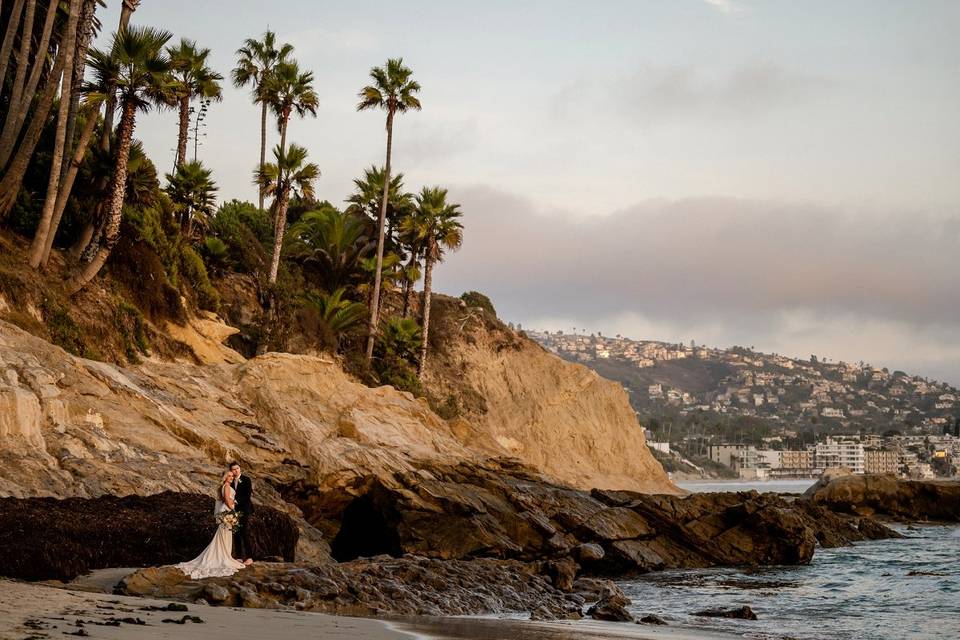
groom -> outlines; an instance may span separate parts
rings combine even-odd
[[[233,535],[233,555],[238,559],[242,559],[245,565],[249,565],[253,563],[249,535],[249,523],[253,508],[252,501],[252,484],[250,478],[242,474],[242,470],[238,462],[233,462],[229,464],[229,469],[233,475],[232,485],[235,491],[235,508],[241,515],[239,528]]]

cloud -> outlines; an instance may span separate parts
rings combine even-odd
[[[960,382],[960,282],[956,277],[956,247],[960,245],[960,216],[898,211],[853,211],[833,207],[772,201],[710,198],[644,202],[603,217],[580,219],[537,209],[525,200],[487,187],[464,187],[450,190],[465,212],[465,247],[437,271],[438,287],[455,293],[472,288],[489,293],[505,318],[526,322],[556,319],[567,323],[548,328],[591,327],[610,333],[637,329],[634,338],[695,339],[717,345],[746,344],[796,355],[822,353],[830,357],[928,365]]]
[[[720,13],[729,14],[737,13],[743,11],[743,7],[732,0],[703,0],[706,4],[720,12]]]

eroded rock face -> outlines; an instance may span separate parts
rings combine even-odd
[[[805,495],[812,503],[837,511],[862,515],[876,515],[912,521],[931,520],[955,522],[960,521],[960,481],[915,480],[900,479],[890,475],[851,475],[838,476],[822,480],[808,490]]]
[[[359,615],[463,615],[467,614],[533,612],[541,619],[580,618],[582,599],[572,594],[565,594],[555,588],[529,565],[515,561],[480,559],[465,561],[446,561],[409,556],[398,558],[381,556],[338,564],[289,564],[257,563],[229,577],[192,581],[172,567],[145,569],[127,577],[118,585],[117,592],[128,595],[204,599],[211,604],[260,608],[277,606],[332,613]]]
[[[818,541],[830,547],[872,537],[891,537],[897,534],[877,523],[860,528],[860,518],[837,515],[809,502],[793,502],[772,494],[744,493],[697,494],[685,497],[596,490],[590,493],[551,484],[517,467],[489,462],[430,468],[371,480],[343,511],[339,530],[332,543],[332,555],[342,560],[385,553],[395,555],[409,553],[444,559],[456,559],[479,556],[534,561],[567,558],[576,561],[583,574],[621,576],[663,569],[733,565],[808,564]]]
[[[130,496],[121,498],[106,496],[94,499],[73,498],[64,500],[49,498],[0,498],[0,575],[27,580],[57,579],[66,581],[91,570],[109,567],[146,566],[180,562],[194,558],[210,541],[217,527],[213,517],[214,501],[212,496],[167,492],[146,497]],[[299,532],[290,517],[272,508],[258,505],[249,523],[249,535],[254,557],[293,560]]]

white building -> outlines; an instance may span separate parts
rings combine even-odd
[[[814,451],[815,466],[822,469],[842,467],[849,468],[853,474],[864,474],[864,448],[861,442],[839,440],[829,437],[823,442],[817,444]]]

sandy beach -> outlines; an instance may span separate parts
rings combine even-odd
[[[696,630],[586,621],[547,622],[473,617],[397,619],[381,620],[272,609],[246,609],[187,604],[187,611],[166,610],[171,602],[112,595],[84,589],[98,589],[109,574],[101,573],[92,579],[80,580],[71,585],[79,588],[61,588],[48,585],[0,580],[0,640],[19,640],[76,636],[93,638],[151,640],[167,638],[182,640],[250,640],[308,638],[322,640],[453,640],[466,639],[489,640],[602,640],[618,638],[661,640],[690,640],[731,637]]]

